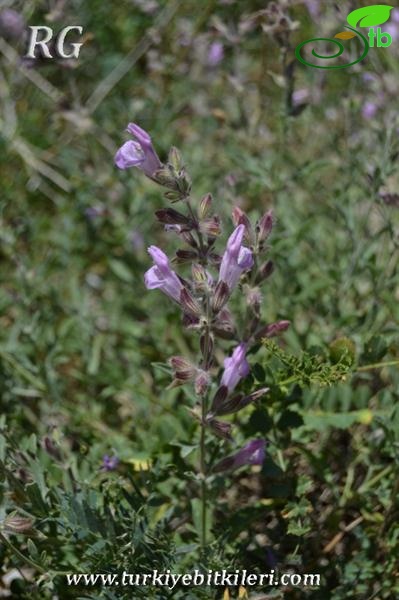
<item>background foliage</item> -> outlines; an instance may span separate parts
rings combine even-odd
[[[284,52],[261,18],[254,28],[248,16],[266,7],[264,2],[231,0],[192,2],[74,0],[70,2],[7,2],[30,24],[50,23],[56,30],[67,24],[82,24],[86,40],[79,61],[38,61],[32,65],[21,63],[25,39],[2,41],[0,75],[1,278],[0,313],[2,535],[0,547],[4,592],[16,598],[131,598],[131,591],[67,588],[63,572],[142,572],[156,568],[181,572],[195,568],[244,568],[266,572],[271,568],[322,574],[322,588],[284,590],[285,599],[395,599],[398,594],[398,463],[399,423],[397,366],[369,367],[398,360],[398,121],[397,112],[399,33],[389,49],[374,49],[357,67],[327,74],[293,62],[292,48]],[[270,441],[269,456],[260,473],[245,469],[217,482],[219,497],[214,516],[213,541],[205,559],[198,554],[196,527],[195,485],[186,474],[194,454],[195,427],[185,407],[193,401],[188,391],[166,389],[171,379],[163,364],[171,354],[191,354],[196,344],[182,331],[178,311],[159,294],[144,291],[143,274],[150,264],[145,247],[154,243],[173,252],[173,241],[154,221],[153,212],[164,203],[158,188],[134,172],[116,172],[112,157],[130,120],[149,130],[162,157],[173,143],[182,150],[197,196],[212,190],[220,214],[228,220],[234,203],[256,217],[273,206],[277,221],[269,250],[277,268],[264,293],[263,309],[265,320],[290,319],[293,325],[278,345],[261,346],[251,358],[253,376],[243,386],[266,382],[273,390],[262,402],[237,416],[237,443],[257,433]],[[292,33],[292,46],[317,33],[334,34],[361,2],[321,3],[281,2],[299,28]],[[221,598],[222,590],[196,589],[190,592],[135,590],[138,598]],[[117,455],[121,462],[113,473],[101,470],[103,454]],[[210,64],[211,44],[221,42],[225,51],[218,64]],[[283,598],[282,590],[265,591],[264,598]]]

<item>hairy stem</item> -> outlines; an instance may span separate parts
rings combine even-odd
[[[207,507],[206,505],[207,501],[206,478],[205,449],[205,427],[206,405],[205,397],[203,395],[201,402],[201,426],[200,449],[200,465],[201,487],[201,547],[204,548],[206,544],[207,516]]]
[[[201,481],[200,497],[201,503],[201,531],[200,536],[201,548],[204,549],[206,545],[207,521],[207,498],[206,475],[206,460],[205,456],[206,448],[206,438],[205,436],[207,405],[205,393],[201,398],[201,407],[200,458],[199,473]],[[204,344],[202,362],[203,367],[206,371],[209,368],[211,351],[210,328],[210,303],[209,296],[207,293],[203,301],[206,319],[204,331]],[[190,199],[187,197],[186,202],[190,216],[197,225],[196,233],[200,251],[200,261],[206,268],[207,262],[207,249],[204,243],[203,237],[198,225],[198,216],[192,206]]]
[[[15,555],[19,557],[24,563],[29,565],[42,574],[46,574],[48,572],[42,566],[35,562],[31,559],[18,550],[8,539],[3,533],[0,533],[0,540],[11,549],[11,551],[15,553]]]
[[[207,500],[206,477],[205,444],[205,433],[207,408],[206,395],[204,394],[201,398],[201,426],[200,449],[200,465],[201,487],[201,502],[202,506],[201,527],[201,545],[203,549],[206,544],[207,516]],[[209,368],[211,351],[210,334],[210,302],[208,294],[205,300],[205,311],[206,315],[205,336],[203,356],[203,364],[205,369]]]

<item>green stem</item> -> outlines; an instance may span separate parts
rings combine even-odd
[[[399,361],[397,359],[396,361],[392,361],[384,363],[376,363],[356,368],[358,369],[354,372],[362,372],[375,369],[378,369],[390,366],[395,366],[399,365]]]
[[[288,384],[296,382],[299,378],[298,376],[292,376],[278,383],[279,387],[280,386],[288,385]]]
[[[0,539],[3,543],[9,547],[11,551],[21,559],[25,564],[29,564],[31,566],[36,570],[43,574],[49,573],[43,567],[21,553],[7,538],[4,534],[0,532]]]
[[[22,562],[29,565],[42,574],[46,575],[50,578],[57,576],[65,576],[70,573],[67,571],[50,570],[49,568],[45,568],[28,557],[26,556],[16,548],[2,532],[0,532],[0,539],[15,555],[19,557]]]
[[[205,397],[202,397],[201,404],[201,411],[202,415],[201,424],[200,451],[200,466],[201,488],[201,544],[202,550],[206,545],[206,532],[207,508],[206,503],[207,499],[206,480],[205,448],[205,426],[206,406]]]
[[[206,397],[205,393],[201,398],[201,424],[200,447],[200,466],[201,488],[201,546],[203,550],[206,543],[207,519],[207,500],[206,477],[206,472],[205,449],[206,443],[205,435],[207,407]],[[209,295],[207,295],[205,301],[205,312],[206,316],[205,335],[205,339],[203,355],[203,365],[206,370],[209,366],[209,362],[211,349],[210,338],[210,304]]]

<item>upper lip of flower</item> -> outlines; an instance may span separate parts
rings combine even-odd
[[[148,147],[152,145],[151,136],[144,130],[135,123],[129,123],[126,129],[127,132],[137,139],[141,146]]]

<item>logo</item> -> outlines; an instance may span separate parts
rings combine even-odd
[[[305,65],[315,68],[324,69],[340,69],[352,66],[363,60],[367,55],[370,48],[379,47],[385,48],[390,46],[392,42],[392,38],[390,34],[382,31],[380,26],[387,22],[390,17],[390,12],[393,7],[386,5],[374,5],[353,10],[347,18],[348,25],[344,26],[346,30],[336,34],[333,39],[329,38],[315,38],[307,40],[299,44],[295,50],[295,54],[298,60]],[[315,64],[305,59],[302,55],[302,50],[305,45],[315,42],[329,42],[334,44],[338,47],[338,51],[334,54],[330,55],[319,55],[313,47],[311,54],[316,58],[322,60],[331,60],[339,57],[345,52],[345,45],[339,40],[349,40],[356,37],[361,43],[361,54],[359,58],[348,63],[336,65],[325,65]],[[360,32],[356,27],[366,28],[370,28],[367,34]]]
[[[53,37],[53,30],[47,26],[29,26],[30,32],[28,51],[25,56],[29,58],[35,58],[35,51],[36,47],[40,48],[43,57],[52,59],[53,56],[48,45]],[[67,26],[62,29],[57,36],[56,39],[54,51],[59,58],[78,58],[82,44],[83,43],[71,43],[72,51],[68,53],[65,52],[65,39],[67,34],[71,31],[77,31],[81,36],[83,29],[81,26]],[[39,40],[39,32],[44,32],[45,35]]]

